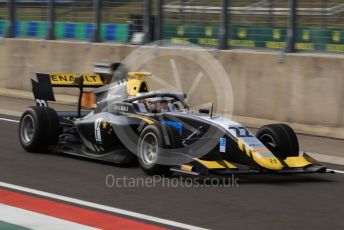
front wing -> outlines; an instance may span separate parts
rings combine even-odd
[[[322,165],[313,158],[304,152],[302,156],[287,158],[285,161],[289,163],[281,170],[269,170],[262,168],[255,168],[245,165],[229,162],[225,160],[221,160],[207,161],[195,158],[192,162],[171,168],[171,172],[172,171],[183,174],[194,175],[221,175],[244,174],[295,174],[324,173],[333,172],[328,170],[327,170],[326,166]]]

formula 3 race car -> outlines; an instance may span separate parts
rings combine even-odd
[[[94,74],[83,74],[79,76],[74,74],[37,74],[37,81],[32,80],[32,87],[37,106],[30,107],[23,112],[19,126],[19,139],[23,148],[30,152],[37,152],[48,151],[58,153],[69,154],[124,165],[138,161],[143,171],[150,175],[169,175],[174,172],[189,174],[193,175],[255,173],[325,173],[327,168],[305,153],[300,155],[297,137],[293,130],[286,124],[272,124],[261,127],[255,136],[242,125],[222,116],[214,115],[212,109],[202,109],[196,112],[192,112],[185,101],[186,95],[179,93],[171,93],[151,92],[145,79],[150,74],[143,72],[130,72],[124,78],[111,83],[100,75]],[[55,101],[53,87],[76,87],[80,89],[80,93],[77,111],[56,111],[48,106],[48,101]],[[84,88],[97,88],[90,92],[84,92]],[[85,112],[81,107],[90,109]]]

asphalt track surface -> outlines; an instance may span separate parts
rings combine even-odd
[[[106,186],[106,175],[116,178],[149,178],[136,166],[125,168],[63,155],[53,154],[34,154],[25,152],[20,146],[17,135],[18,123],[0,120],[0,181],[52,193],[123,209],[210,229],[332,229],[344,229],[344,174],[339,173],[322,175],[298,175],[290,176],[262,175],[240,176],[237,181],[238,187],[232,187],[227,184],[221,186],[184,182],[176,186],[171,182],[179,179],[165,179],[164,183],[156,181],[155,185],[147,186],[125,187],[122,182],[117,186]],[[343,166],[328,165],[329,169],[344,170]],[[5,116],[0,117],[18,120],[18,118]]]

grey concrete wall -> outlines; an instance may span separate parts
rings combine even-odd
[[[278,53],[269,53],[246,51],[222,51],[215,54],[215,58],[222,64],[230,80],[233,90],[234,114],[252,117],[334,127],[344,127],[344,55],[295,54],[287,55],[282,63],[278,59]],[[136,48],[132,46],[107,44],[93,44],[82,42],[70,42],[56,41],[48,42],[35,40],[13,39],[2,39],[0,43],[0,87],[28,90],[31,88],[29,79],[34,77],[35,72],[92,72],[94,61],[105,61],[120,62]],[[187,92],[194,85],[197,74],[203,69],[204,74],[191,97],[189,102],[193,105],[205,103],[213,100],[217,102],[216,108],[220,111],[223,102],[215,99],[218,89],[226,86],[214,84],[210,79],[212,69],[204,63],[198,64],[182,57],[174,57],[181,83],[182,91]],[[140,66],[139,70],[145,70],[155,73],[154,78],[150,79],[152,89],[166,87],[166,83],[174,86],[178,86],[174,77],[175,74],[171,65],[171,55],[176,52],[186,54],[194,60],[199,60],[204,51],[195,49],[147,48],[151,50],[153,56],[157,54],[166,56],[157,59],[153,59]],[[69,93],[76,93],[65,89],[61,89],[56,92]]]
[[[344,56],[338,55],[313,55],[297,54],[287,55],[285,60],[282,64],[278,60],[278,54],[266,53],[225,52],[220,55],[220,62],[229,64],[225,66],[233,85],[235,96],[235,114],[244,115],[261,118],[317,125],[336,126],[343,126],[344,116]]]

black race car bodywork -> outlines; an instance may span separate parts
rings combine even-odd
[[[242,125],[224,117],[212,115],[212,111],[191,112],[185,101],[185,95],[178,93],[166,93],[150,92],[144,78],[148,73],[131,72],[129,78],[110,84],[105,84],[105,79],[98,75],[83,75],[79,76],[62,74],[37,74],[38,82],[33,81],[33,91],[38,106],[30,108],[22,115],[19,131],[21,144],[27,151],[39,151],[44,148],[54,152],[76,155],[123,165],[130,163],[138,159],[143,170],[149,174],[166,174],[171,171],[195,175],[247,173],[303,173],[326,172],[326,167],[322,165],[306,154],[300,155],[296,136],[289,126],[281,124],[268,125],[261,128],[255,136],[246,128]],[[78,112],[56,112],[47,107],[47,101],[54,101],[52,86],[67,87],[78,87],[83,95],[83,87],[97,87],[94,91],[96,96],[95,107],[86,112],[81,111],[82,97],[79,98]],[[40,126],[49,126],[45,130]]]

